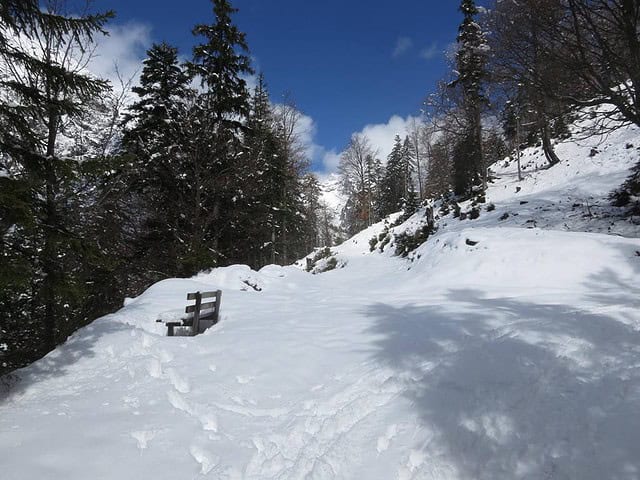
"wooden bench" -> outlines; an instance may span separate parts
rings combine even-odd
[[[195,300],[195,305],[188,305],[185,309],[185,313],[189,316],[179,321],[164,322],[168,329],[168,336],[174,336],[175,331],[175,327],[190,327],[192,336],[198,335],[218,322],[222,290],[208,292],[196,292],[187,294],[187,300]],[[202,299],[213,299],[203,304]]]

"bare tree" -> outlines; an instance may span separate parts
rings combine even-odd
[[[499,83],[508,97],[524,99],[534,117],[534,125],[541,139],[545,156],[550,165],[558,164],[560,160],[556,154],[551,141],[552,135],[551,125],[554,119],[562,115],[562,105],[554,94],[559,85],[567,85],[570,81],[565,72],[552,61],[555,54],[553,49],[556,44],[553,38],[557,34],[551,30],[556,28],[562,17],[561,3],[556,0],[508,0],[496,2],[489,19],[490,23],[491,69],[493,81]]]
[[[580,81],[580,88],[559,92],[561,98],[577,105],[588,106],[612,105],[616,108],[600,111],[606,116],[614,115],[617,110],[625,120],[640,126],[640,48],[640,3],[636,0],[565,0],[566,10],[564,19],[560,24],[560,34],[553,38],[559,46],[552,51],[556,55],[555,60]]]
[[[425,145],[424,138],[424,134],[426,127],[424,124],[413,117],[409,123],[408,132],[411,159],[413,164],[413,168],[416,174],[419,197],[420,199],[424,199],[424,188],[423,184],[424,180],[424,164],[429,155],[427,150],[426,152],[424,147],[428,147],[428,143]]]
[[[377,153],[373,148],[369,140],[365,135],[356,133],[352,136],[348,145],[341,156],[338,170],[342,178],[343,190],[349,197],[348,207],[351,211],[349,217],[353,218],[355,226],[349,230],[353,232],[371,224],[373,217],[373,192],[375,187],[372,183],[372,169]]]

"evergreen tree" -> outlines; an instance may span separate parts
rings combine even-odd
[[[232,24],[231,15],[236,11],[227,0],[212,0],[215,22],[211,25],[196,25],[193,34],[203,38],[203,42],[194,47],[192,60],[188,65],[191,73],[200,81],[203,91],[195,102],[189,123],[187,154],[189,158],[189,164],[186,174],[189,181],[190,209],[188,213],[192,220],[190,227],[186,232],[188,251],[182,262],[185,274],[212,267],[225,260],[225,251],[232,251],[236,241],[234,229],[237,225],[237,215],[243,191],[243,173],[240,166],[242,124],[249,111],[249,96],[243,76],[252,73],[245,36]]]
[[[386,169],[381,182],[380,193],[380,212],[383,217],[402,209],[412,189],[410,153],[406,141],[402,141],[400,136],[396,135],[393,148],[387,159]]]
[[[123,150],[129,159],[121,175],[126,187],[119,192],[137,203],[141,211],[137,216],[140,220],[133,252],[136,257],[135,265],[147,284],[162,278],[177,276],[180,272],[179,259],[184,255],[180,232],[187,226],[184,211],[191,207],[186,201],[188,189],[183,173],[185,161],[184,134],[183,124],[186,120],[189,99],[195,94],[189,87],[190,78],[178,63],[178,50],[167,43],[153,45],[148,51],[140,79],[140,85],[132,89],[139,99],[131,105],[125,119],[126,128],[123,138]]]
[[[458,45],[458,51],[456,55],[456,62],[458,77],[454,84],[459,85],[463,93],[462,104],[466,121],[465,138],[459,140],[456,145],[455,163],[456,193],[461,194],[469,194],[472,186],[481,182],[486,189],[486,168],[482,148],[482,134],[481,111],[487,100],[483,91],[483,83],[486,77],[486,61],[488,46],[480,25],[474,19],[479,13],[474,0],[462,0],[460,10],[465,16],[460,26],[457,39]]]
[[[317,177],[311,173],[307,173],[301,180],[301,196],[304,209],[303,213],[304,217],[304,229],[302,233],[302,243],[301,247],[303,251],[310,252],[316,247],[323,246],[332,246],[331,241],[326,239],[331,238],[331,234],[325,234],[328,227],[323,224],[324,219],[322,206],[320,202],[321,187]]]
[[[258,78],[258,83],[253,94],[244,137],[243,169],[246,173],[245,178],[248,186],[244,193],[244,203],[248,208],[241,212],[243,228],[242,238],[246,238],[246,244],[241,246],[244,252],[236,252],[235,257],[247,261],[258,268],[269,263],[276,263],[281,250],[283,233],[283,218],[286,208],[286,201],[284,195],[288,172],[284,150],[276,131],[267,88],[262,73]]]
[[[0,169],[5,172],[0,178],[0,287],[0,309],[3,313],[3,330],[14,336],[8,339],[8,368],[19,366],[51,350],[86,319],[83,302],[86,289],[83,265],[91,248],[91,241],[78,228],[80,214],[74,192],[78,175],[77,164],[60,150],[60,136],[64,120],[81,114],[85,105],[107,88],[107,84],[92,78],[70,65],[73,54],[86,52],[95,35],[101,33],[111,13],[70,18],[59,15],[55,10],[41,11],[39,2],[28,0],[6,0],[0,6],[0,92]],[[14,40],[17,34],[31,40],[38,39],[39,48],[29,49]]]

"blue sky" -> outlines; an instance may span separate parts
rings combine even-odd
[[[323,158],[329,170],[334,166],[336,154],[343,149],[352,133],[367,130],[384,155],[393,136],[408,116],[418,114],[422,102],[445,72],[444,52],[455,39],[461,16],[457,11],[458,1],[395,0],[391,2],[379,0],[236,0],[232,3],[240,10],[233,20],[245,34],[257,69],[264,72],[273,101],[277,102],[286,90],[291,93],[301,111],[309,117],[310,140],[314,145],[315,169],[323,170]],[[95,10],[114,9],[117,13],[110,42],[125,41],[120,63],[133,62],[142,57],[150,42],[164,40],[179,47],[182,55],[188,56],[194,43],[191,28],[197,23],[210,23],[213,19],[210,0],[185,0],[170,2],[143,0],[94,0]],[[116,47],[112,55],[119,55]]]

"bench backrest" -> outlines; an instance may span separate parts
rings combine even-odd
[[[208,320],[212,325],[217,323],[219,315],[221,296],[221,290],[216,291],[187,293],[187,300],[195,300],[195,304],[187,306],[185,309],[185,313],[189,314],[193,313],[193,330],[194,334],[198,334],[200,329],[200,324],[201,320]],[[211,301],[203,302],[202,299],[211,299]]]

